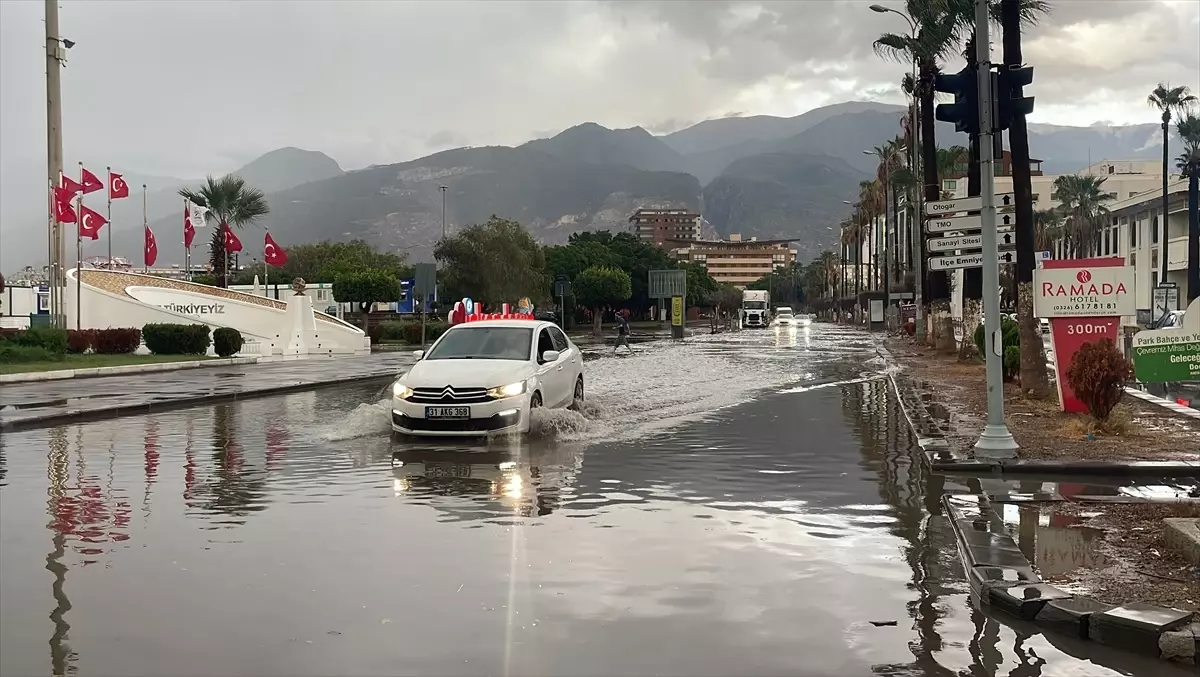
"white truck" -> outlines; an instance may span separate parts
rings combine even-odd
[[[763,290],[745,290],[743,294],[742,309],[742,327],[766,328],[771,324],[770,311],[770,292]]]

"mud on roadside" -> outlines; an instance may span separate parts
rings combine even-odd
[[[1019,445],[1018,458],[1050,460],[1195,460],[1200,458],[1200,422],[1182,417],[1149,403],[1130,397],[1125,397],[1114,413],[1114,419],[1122,422],[1124,429],[1118,434],[1093,433],[1093,440],[1087,437],[1087,417],[1059,411],[1056,399],[1035,400],[1025,397],[1016,384],[1005,384],[1005,404],[1006,422]],[[934,406],[950,419],[950,444],[973,445],[986,419],[986,381],[984,365],[977,363],[960,363],[955,355],[941,355],[907,338],[890,337],[885,344],[898,364],[908,372],[912,380],[934,394]]]

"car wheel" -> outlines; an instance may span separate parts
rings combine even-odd
[[[584,391],[584,384],[582,376],[579,376],[576,381],[572,403],[569,408],[576,411],[581,411],[583,408],[585,400]]]
[[[535,391],[531,397],[530,404],[531,409],[540,408],[543,402],[540,392]]]

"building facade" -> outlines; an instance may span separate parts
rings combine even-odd
[[[1167,273],[1165,281],[1161,277],[1161,234],[1162,197],[1161,186],[1122,200],[1115,200],[1107,204],[1110,224],[1103,232],[1096,254],[1100,256],[1120,256],[1135,270],[1136,306],[1139,310],[1149,310],[1152,306],[1152,289],[1162,281],[1175,284],[1180,290],[1180,306],[1186,303],[1186,275],[1188,260],[1188,247],[1187,180],[1177,179],[1168,184],[1167,239]]]
[[[641,240],[665,248],[686,247],[688,242],[699,240],[701,229],[701,214],[683,209],[638,208],[629,219],[633,233]]]
[[[667,246],[677,246],[676,255],[678,259],[704,264],[709,275],[718,282],[743,288],[775,270],[788,268],[796,262],[796,251],[790,248],[788,240],[759,240],[755,238],[743,240],[739,234],[731,234],[729,240],[693,240],[688,247],[685,242],[668,243]]]

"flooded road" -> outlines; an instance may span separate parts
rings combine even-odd
[[[587,356],[589,403],[584,413],[549,412],[528,440],[502,440],[478,446],[392,442],[379,386],[346,387],[9,434],[0,437],[0,669],[3,675],[840,675],[1178,675],[1178,668],[1035,632],[971,609],[953,538],[939,513],[943,479],[927,474],[869,340],[862,334],[818,324],[809,332],[745,332],[641,346],[631,357]]]

